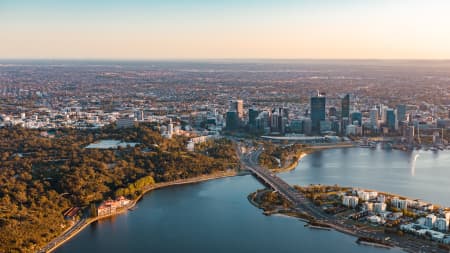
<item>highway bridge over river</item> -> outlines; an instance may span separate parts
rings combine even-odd
[[[310,215],[319,220],[323,220],[324,221],[328,220],[329,216],[320,210],[317,209],[310,200],[307,199],[302,193],[298,191],[275,174],[264,168],[258,165],[258,160],[259,156],[263,150],[258,149],[245,154],[241,155],[241,160],[246,169],[253,173],[253,174],[267,185],[280,194],[293,204],[295,209],[301,212],[305,212]]]

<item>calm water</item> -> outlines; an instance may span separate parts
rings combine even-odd
[[[441,151],[437,152],[427,151],[420,151],[406,152],[395,150],[353,148],[349,149],[336,149],[313,153],[305,157],[299,164],[295,170],[281,175],[281,177],[291,184],[298,184],[303,185],[312,183],[329,184],[337,184],[345,186],[356,186],[395,193],[413,198],[417,198],[441,205],[450,206],[450,151]],[[417,154],[417,159],[413,162]]]
[[[388,250],[356,245],[355,238],[336,232],[313,230],[303,227],[303,223],[291,218],[277,216],[265,217],[261,211],[250,204],[246,199],[247,194],[263,186],[250,175],[211,181],[197,184],[172,187],[158,190],[145,196],[136,210],[114,218],[91,225],[55,252],[62,253],[95,252],[234,252],[347,252],[401,252],[397,250]],[[441,203],[449,203],[450,167],[446,168],[444,164],[450,164],[450,153],[446,152],[435,153],[429,152],[420,152],[415,165],[415,171],[412,168],[415,153],[406,153],[394,150],[390,151],[365,149],[338,149],[314,153],[304,158],[296,170],[282,175],[288,182],[296,184],[322,183],[327,184],[354,185],[399,193]]]

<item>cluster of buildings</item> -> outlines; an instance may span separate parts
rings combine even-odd
[[[358,189],[355,189],[342,195],[342,205],[348,208],[359,210],[350,217],[360,220],[364,219],[371,223],[391,225],[398,225],[400,230],[409,233],[421,236],[428,236],[432,239],[445,243],[450,244],[450,234],[448,234],[450,221],[450,211],[446,211],[442,209],[437,210],[433,205],[422,201],[383,195],[373,191],[367,191]],[[412,217],[419,217],[417,219]]]
[[[231,132],[244,131],[256,134],[275,136],[283,136],[297,134],[309,136],[384,136],[401,137],[403,143],[412,147],[421,143],[421,138],[430,137],[434,145],[441,146],[447,145],[443,131],[450,129],[450,110],[446,118],[442,118],[442,113],[427,113],[428,107],[420,105],[414,105],[398,104],[393,107],[382,104],[363,105],[352,102],[352,97],[349,93],[337,98],[330,98],[329,104],[326,94],[320,92],[310,97],[310,103],[299,114],[299,108],[281,107],[263,108],[252,105],[245,111],[244,101],[240,99],[229,100],[229,109],[225,115],[225,129]],[[439,109],[434,109],[430,111],[439,111]]]
[[[446,244],[450,244],[450,234],[448,234],[449,226],[450,212],[442,212],[437,215],[435,214],[429,214],[425,217],[421,217],[415,222],[408,223],[400,225],[401,230],[407,233],[413,234],[417,236],[428,238],[435,241]]]
[[[97,209],[97,216],[103,216],[112,215],[124,208],[126,208],[130,205],[131,201],[122,196],[121,196],[114,200],[108,200],[103,202]]]

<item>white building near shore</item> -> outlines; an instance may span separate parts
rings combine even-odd
[[[342,202],[343,205],[348,207],[355,208],[358,204],[359,198],[355,196],[344,196]]]
[[[448,220],[444,218],[437,218],[434,225],[435,225],[436,229],[440,231],[447,232],[449,228],[449,220]]]

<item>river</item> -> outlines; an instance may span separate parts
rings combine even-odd
[[[176,186],[157,190],[148,194],[140,201],[136,210],[91,225],[55,251],[61,253],[98,252],[122,253],[127,252],[257,252],[263,253],[276,252],[387,252],[387,250],[355,244],[356,238],[341,233],[304,228],[304,223],[292,218],[277,216],[264,216],[261,211],[247,201],[247,194],[264,187],[250,175],[242,176],[215,180],[196,184]],[[324,183],[328,184],[353,185],[398,193],[440,203],[448,203],[449,199],[443,195],[449,196],[450,170],[444,167],[450,162],[450,152],[436,153],[421,151],[415,162],[415,170],[411,171],[416,153],[409,153],[393,150],[376,150],[355,148],[353,149],[338,149],[316,152],[305,157],[294,171],[284,173],[280,176],[292,184]],[[402,252],[395,248],[388,252]]]

